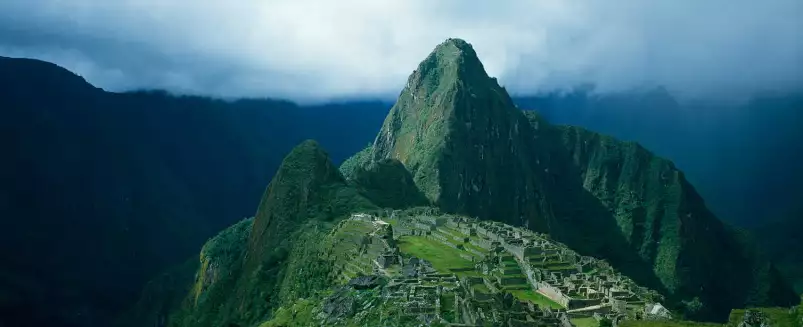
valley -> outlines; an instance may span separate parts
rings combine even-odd
[[[799,296],[760,247],[761,240],[718,219],[679,167],[642,146],[578,127],[553,124],[536,111],[519,109],[504,87],[487,74],[472,45],[460,39],[448,39],[436,46],[412,73],[381,126],[367,116],[376,109],[372,103],[342,119],[360,120],[361,132],[377,131],[373,141],[339,165],[335,165],[365,143],[358,137],[339,140],[344,128],[334,121],[343,112],[306,109],[279,101],[223,101],[146,92],[114,94],[97,89],[66,70],[25,60],[2,60],[12,72],[37,66],[43,76],[56,73],[54,90],[68,90],[46,99],[24,91],[42,85],[40,79],[8,81],[16,90],[3,132],[14,156],[4,171],[19,198],[9,212],[23,217],[25,208],[38,208],[25,227],[35,228],[55,213],[72,208],[76,224],[49,226],[47,242],[38,242],[10,228],[4,244],[37,244],[31,257],[14,257],[18,268],[27,260],[67,278],[77,290],[98,289],[97,296],[53,287],[54,293],[30,300],[13,294],[3,301],[41,313],[54,304],[83,326],[91,315],[73,315],[72,307],[81,307],[80,299],[108,298],[109,313],[127,309],[115,320],[120,327],[387,326],[431,325],[470,326],[705,326],[766,327],[768,320],[779,326],[798,327]],[[205,242],[197,256],[189,256],[205,238],[244,215],[242,209],[270,178],[252,218],[240,221]],[[64,164],[75,172],[60,189],[41,187]],[[75,262],[60,260],[78,247],[102,251]],[[57,102],[76,103],[75,112],[48,110]],[[82,200],[76,187],[89,182],[93,201]],[[177,143],[197,143],[189,149],[164,140],[175,131]],[[75,145],[74,151],[48,143],[53,138]],[[305,134],[336,146],[332,156],[318,142]],[[150,278],[135,304],[129,306],[145,278]],[[39,124],[52,131],[29,137]],[[154,103],[163,113],[140,110]],[[295,131],[297,121],[317,122]],[[36,166],[25,161],[42,151]],[[11,270],[7,281],[26,273]],[[47,199],[58,199],[52,206],[38,206]],[[43,184],[28,192],[30,181]],[[12,142],[19,137],[30,142],[22,145]],[[778,241],[775,250],[790,247]],[[12,293],[33,293],[11,287]],[[270,103],[276,110],[262,111]]]

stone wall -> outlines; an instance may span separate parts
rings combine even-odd
[[[524,277],[508,277],[498,276],[497,279],[498,277],[499,284],[504,286],[509,285],[513,285],[526,284],[528,280]]]
[[[512,244],[503,241],[502,245],[507,251],[511,253],[518,258],[524,260],[525,257],[539,253],[542,250],[539,248],[531,247],[522,245]]]
[[[493,241],[484,238],[476,239],[478,238],[474,238],[470,239],[469,243],[481,248],[488,250],[492,250],[496,247],[493,245]]]
[[[413,231],[409,228],[406,226],[400,225],[393,228],[393,238],[396,239],[400,238],[400,237],[409,235],[413,235]]]
[[[428,231],[433,231],[437,228],[433,225],[430,225],[425,223],[417,222],[415,222],[413,226],[417,229]]]
[[[497,223],[426,216],[415,216],[403,227],[394,227],[394,237],[405,235],[420,235],[461,251],[457,255],[476,264],[486,262],[479,260],[487,257],[485,250],[493,253],[504,248],[505,252],[499,253],[500,264],[503,269],[501,274],[478,278],[475,282],[485,283],[491,291],[502,286],[508,287],[530,287],[555,302],[571,310],[587,308],[591,312],[595,312],[597,306],[615,298],[624,302],[643,297],[641,293],[632,294],[633,288],[637,286],[624,277],[616,275],[614,271],[606,271],[604,265],[593,258],[580,256],[570,249],[545,237],[520,228],[505,226]],[[487,308],[483,307],[488,300],[480,300],[489,296],[481,292],[474,292],[471,283],[464,283],[462,278],[460,283],[466,286],[467,298],[456,295],[455,307],[461,302],[469,303],[482,313]],[[517,269],[513,269],[510,263],[502,265],[502,261],[515,260],[519,263]],[[599,297],[590,295],[589,289],[598,292]],[[593,270],[597,272],[587,276],[580,272],[589,272]],[[611,289],[621,289],[626,292],[611,292]],[[514,315],[504,317],[520,319]],[[588,312],[582,311],[583,316],[588,316]]]
[[[574,298],[569,301],[567,308],[569,310],[581,308],[598,305],[602,303],[602,299],[574,299]]]
[[[482,227],[484,226],[477,226],[476,229],[478,234],[487,238],[498,241],[502,239],[497,233],[496,231],[491,229],[492,227],[488,226]]]
[[[451,242],[445,237],[441,234],[437,233],[433,233],[429,235],[428,234],[427,238],[430,239],[440,242],[440,243],[455,249],[462,250],[463,250],[463,246],[461,245],[457,245]]]
[[[474,227],[468,226],[461,226],[458,230],[462,233],[469,236],[476,236],[477,234],[476,230]]]
[[[430,234],[430,237],[439,241],[443,243],[449,243],[449,242],[446,236],[445,236],[439,232],[434,232]]]
[[[447,220],[444,218],[429,216],[422,216],[417,218],[419,219],[419,220],[427,224],[434,226],[441,226],[445,224]]]
[[[469,254],[462,253],[461,252],[460,257],[466,260],[474,262],[475,261],[474,256],[473,256]]]
[[[542,294],[557,303],[567,308],[571,299],[571,298],[562,293],[559,289],[547,283],[539,282],[537,288],[538,292]]]
[[[475,249],[466,247],[464,249],[469,252],[473,254],[482,259],[483,259],[487,256],[486,255],[479,251]]]

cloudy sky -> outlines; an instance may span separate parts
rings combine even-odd
[[[174,92],[231,97],[246,96],[284,97],[299,100],[368,97],[394,98],[404,84],[407,76],[435,45],[450,37],[460,37],[473,44],[488,70],[514,93],[523,94],[563,88],[582,83],[595,83],[601,91],[623,90],[644,85],[664,85],[675,93],[697,95],[797,89],[803,87],[803,0],[501,0],[487,1],[449,0],[0,0],[0,56],[37,58],[52,61],[78,73],[97,86],[116,91],[143,88],[163,88]]]

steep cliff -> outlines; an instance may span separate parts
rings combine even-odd
[[[785,276],[787,276],[794,285],[797,292],[803,294],[803,252],[797,249],[803,249],[803,239],[800,235],[800,231],[803,230],[803,194],[798,194],[799,201],[790,208],[782,211],[778,218],[770,219],[760,226],[756,228],[755,232],[760,242]]]
[[[349,179],[367,199],[378,206],[384,208],[402,209],[410,207],[421,206],[428,206],[429,202],[425,195],[419,190],[410,173],[401,162],[395,159],[383,159],[378,161],[369,163],[362,166],[357,166],[354,172],[350,174],[351,178]]]
[[[441,207],[453,211],[469,212],[484,217],[494,217],[519,224],[527,220],[525,214],[543,211],[534,200],[535,182],[529,170],[527,138],[521,136],[527,125],[504,90],[493,79],[489,78],[471,46],[463,40],[450,39],[437,47],[418,67],[409,78],[406,86],[388,115],[373,145],[373,158],[377,160],[387,158],[397,159],[409,169],[415,182],[427,197]]]
[[[165,310],[160,314],[143,315],[143,317],[157,317],[170,326],[238,326],[250,325],[263,320],[270,314],[271,309],[330,286],[330,265],[321,259],[326,249],[318,243],[331,230],[333,223],[354,211],[376,209],[374,205],[360,195],[357,190],[347,185],[345,179],[316,141],[305,141],[293,149],[284,159],[275,176],[265,191],[253,222],[246,220],[222,232],[203,247],[194,281],[190,290],[179,307]],[[135,324],[146,324],[152,322],[126,317]]]
[[[663,291],[679,307],[689,307],[690,316],[724,319],[730,309],[747,304],[789,304],[791,292],[777,278],[773,267],[753,251],[753,245],[714,217],[681,172],[670,162],[655,156],[635,143],[627,143],[576,128],[552,126],[532,112],[524,113],[514,106],[505,90],[486,74],[472,47],[463,40],[450,39],[438,46],[411,75],[395,106],[390,111],[374,143],[371,157],[374,161],[389,158],[397,159],[409,169],[415,182],[428,198],[444,211],[461,213],[523,226],[547,233],[581,252],[605,258],[640,282]],[[703,301],[702,309],[697,308],[696,301]]]
[[[558,135],[580,173],[584,188],[590,192],[611,212],[630,247],[637,251],[642,260],[651,264],[654,272],[674,299],[688,301],[698,296],[706,306],[695,315],[704,317],[719,316],[732,308],[748,305],[789,305],[797,299],[780,277],[775,268],[760,251],[749,236],[721,222],[707,209],[703,200],[676,167],[670,161],[656,156],[636,143],[621,141],[576,127],[555,126],[552,132]]]
[[[210,236],[241,219],[252,215],[266,186],[288,152],[300,142],[311,137],[323,142],[335,162],[341,161],[372,140],[390,106],[379,102],[360,102],[299,106],[287,101],[264,99],[223,100],[192,96],[178,96],[156,91],[123,93],[105,92],[64,68],[43,61],[0,57],[0,218],[0,324],[108,326],[108,319],[133,303],[146,282],[169,267],[194,255]],[[342,133],[346,124],[350,133]]]
[[[514,106],[506,91],[487,75],[473,48],[463,40],[449,39],[435,48],[410,77],[396,104],[389,113],[374,143],[371,157],[375,161],[391,158],[399,160],[411,173],[416,184],[430,200],[446,212],[455,212],[527,227],[537,231],[544,232],[584,253],[605,257],[644,284],[660,289],[659,283],[647,265],[639,260],[620,235],[613,221],[602,217],[609,215],[599,201],[583,188],[576,168],[568,164],[568,157],[558,143],[538,140],[537,127],[533,128],[525,115]]]
[[[221,274],[214,258],[202,256],[194,287],[177,312],[168,318],[171,326],[245,326],[276,317],[280,324],[309,309],[309,299],[326,297],[338,278],[364,270],[351,254],[337,252],[333,244],[366,249],[365,230],[338,231],[348,213],[385,207],[408,207],[430,202],[440,211],[496,220],[538,231],[584,255],[600,257],[639,284],[665,294],[669,307],[685,313],[686,318],[725,319],[732,308],[759,305],[788,305],[797,300],[747,235],[720,222],[706,207],[702,199],[674,165],[637,145],[573,127],[553,126],[534,112],[516,109],[504,89],[487,76],[472,47],[464,41],[451,38],[437,47],[418,67],[386,119],[373,144],[336,168],[318,144],[310,140],[293,149],[284,161],[265,192],[248,236],[236,237],[242,253],[229,263],[231,273]],[[454,253],[439,259],[465,259]],[[369,272],[379,263],[368,262]],[[438,245],[427,244],[423,252]]]

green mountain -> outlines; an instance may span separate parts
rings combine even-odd
[[[349,185],[328,156],[315,141],[305,141],[296,147],[286,156],[264,194],[252,223],[247,220],[227,229],[204,245],[192,286],[183,288],[157,286],[143,294],[143,299],[182,296],[182,290],[190,289],[184,300],[153,309],[150,302],[143,301],[124,317],[121,324],[129,326],[142,326],[169,319],[170,326],[246,326],[265,320],[272,309],[296,299],[307,297],[330,286],[328,276],[331,266],[320,258],[327,249],[318,244],[338,222],[352,212],[377,208],[360,195],[358,191]]]
[[[402,209],[410,207],[431,205],[429,201],[414,182],[413,177],[401,162],[395,159],[384,159],[373,162],[370,157],[372,148],[370,146],[342,163],[340,170],[343,174],[353,185],[357,187],[364,196],[377,205],[384,208]]]
[[[597,326],[611,321],[676,317],[726,320],[732,308],[761,305],[792,305],[799,300],[745,234],[720,222],[706,208],[704,202],[674,165],[639,146],[578,128],[551,125],[535,113],[516,109],[506,91],[488,76],[469,43],[451,38],[440,45],[419,65],[388,115],[374,143],[336,168],[316,142],[306,141],[289,153],[265,192],[251,227],[247,221],[230,228],[205,244],[194,279],[186,275],[183,288],[172,282],[155,282],[123,324],[181,326],[400,326],[421,324],[516,325],[526,326],[567,324]],[[183,298],[154,308],[146,298]]]
[[[797,298],[777,281],[775,269],[764,259],[753,254],[753,245],[715,217],[681,172],[669,161],[655,156],[635,143],[627,143],[577,128],[552,126],[532,112],[518,110],[502,87],[486,74],[472,47],[463,40],[450,39],[436,47],[410,77],[395,106],[391,109],[373,146],[373,159],[396,158],[410,170],[416,183],[433,203],[443,210],[509,223],[544,232],[584,253],[605,258],[640,282],[663,291],[677,304],[698,297],[704,302],[702,316],[723,317],[733,308],[749,303],[790,303]]]
[[[756,229],[755,232],[759,239],[761,244],[766,248],[773,262],[777,263],[780,271],[790,280],[794,283],[795,289],[798,293],[803,293],[803,252],[796,249],[803,249],[803,241],[798,232],[803,229],[803,202],[798,201],[797,204],[786,210],[782,211],[778,218],[771,219]],[[797,197],[803,199],[803,193]]]
[[[717,317],[735,307],[769,305],[788,305],[797,299],[786,282],[780,278],[776,269],[759,249],[751,236],[718,220],[705,206],[704,202],[678,169],[669,161],[655,156],[636,143],[620,141],[575,127],[558,127],[565,145],[582,175],[583,187],[593,194],[611,212],[627,242],[645,262],[651,263],[656,274],[672,296],[681,301],[700,296],[707,309],[703,317]]]
[[[391,109],[373,146],[373,160],[396,158],[409,169],[415,182],[429,199],[445,210],[469,212],[482,217],[496,216],[505,221],[519,223],[526,220],[523,214],[535,214],[543,210],[533,199],[537,181],[520,173],[529,169],[527,155],[530,139],[519,134],[526,132],[527,122],[514,106],[504,89],[486,75],[482,65],[471,47],[462,40],[452,39],[438,46],[419,66],[410,77],[395,106]]]
[[[285,154],[306,138],[322,139],[336,163],[350,156],[372,139],[390,105],[370,102],[308,106],[301,106],[285,101],[265,99],[244,99],[231,101],[154,92],[113,93],[94,87],[78,75],[53,64],[36,60],[0,57],[0,218],[0,321],[0,325],[108,326],[112,317],[135,302],[144,284],[160,272],[196,253],[208,238],[238,220],[253,215],[264,188],[278,168]],[[343,122],[347,122],[351,134],[342,133]]]

